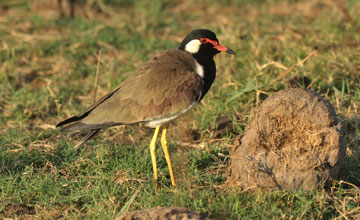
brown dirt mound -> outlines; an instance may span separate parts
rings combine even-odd
[[[116,218],[116,220],[134,220],[132,219],[141,220],[210,220],[210,219],[202,216],[198,213],[181,207],[158,207],[156,208],[152,208],[144,210],[132,211],[125,212]]]
[[[234,149],[231,155],[230,175],[226,182],[231,186],[240,186],[246,189],[254,190],[259,187],[266,190],[277,189],[300,189],[309,190],[329,184],[332,179],[336,179],[339,173],[340,166],[346,153],[346,145],[341,125],[332,106],[318,94],[312,91],[298,88],[280,91],[268,97],[259,107],[253,120],[246,128],[244,135]]]

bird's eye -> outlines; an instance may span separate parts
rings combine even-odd
[[[203,44],[205,44],[209,41],[205,38],[200,38],[200,42]]]

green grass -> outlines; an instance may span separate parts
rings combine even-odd
[[[359,33],[360,23],[352,26],[337,7],[329,1],[316,0],[304,1],[252,1],[244,0],[222,1],[205,0],[201,1],[135,1],[103,0],[106,9],[95,3],[86,11],[78,9],[74,20],[67,17],[60,18],[56,5],[37,3],[33,1],[18,0],[11,3],[0,3],[0,217],[25,219],[38,218],[46,219],[61,218],[111,219],[126,208],[133,210],[159,206],[182,206],[219,219],[312,219],[359,218],[360,154],[360,37]],[[224,186],[231,148],[234,137],[242,133],[254,115],[256,106],[269,95],[286,87],[286,81],[296,76],[306,76],[312,80],[312,89],[328,99],[334,106],[345,128],[348,150],[340,180],[328,189],[310,192],[296,191],[246,192]],[[217,69],[217,78],[208,95],[191,113],[173,123],[169,132],[170,151],[177,183],[176,189],[171,187],[167,166],[160,148],[157,149],[159,174],[159,190],[154,191],[152,168],[148,145],[152,136],[152,130],[137,125],[105,131],[78,151],[72,151],[76,141],[70,140],[54,127],[56,123],[80,111],[92,103],[98,51],[102,52],[98,90],[98,97],[105,94],[123,81],[134,70],[161,50],[176,47],[185,35],[194,28],[208,28],[216,32],[221,42],[235,51],[237,56],[221,54],[216,57]],[[220,139],[214,139],[211,127],[218,116],[227,116],[232,119],[235,129]],[[204,149],[190,148],[176,143],[182,142],[184,132],[190,129],[196,130],[200,139],[196,142]],[[359,21],[360,2],[347,0],[347,5],[354,21]],[[292,71],[281,77],[276,77],[294,65]],[[78,1],[82,7],[86,1]],[[319,48],[313,55],[314,48]]]

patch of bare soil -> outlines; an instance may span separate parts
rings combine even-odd
[[[230,174],[226,182],[231,186],[240,186],[245,189],[254,190],[260,187],[265,190],[280,189],[300,189],[309,190],[322,187],[338,177],[343,159],[346,153],[346,144],[343,130],[334,109],[328,102],[315,92],[299,88],[281,90],[267,98],[259,107],[253,120],[247,127],[243,136],[235,146],[231,156]]]
[[[155,207],[157,208],[144,209],[146,210],[128,211],[123,213],[114,220],[134,220],[132,219],[141,220],[210,220],[210,218],[205,217],[201,216],[198,212],[191,211],[185,208],[179,207]]]
[[[22,216],[21,219],[31,219],[31,215],[34,215],[35,213],[35,208],[33,207],[17,204],[6,204],[4,208],[0,213],[1,214],[5,217]]]

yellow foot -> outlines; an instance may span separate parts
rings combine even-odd
[[[156,156],[155,154],[156,142],[160,127],[159,125],[158,127],[156,127],[152,140],[150,144],[150,150],[152,162],[153,168],[154,177],[155,185],[155,189],[157,189],[157,178],[158,180],[157,171]]]
[[[168,125],[166,123],[163,127],[162,132],[161,142],[162,148],[164,152],[168,167],[171,180],[172,186],[175,187],[176,185],[173,173],[170,157],[168,152],[166,136],[167,130]]]

